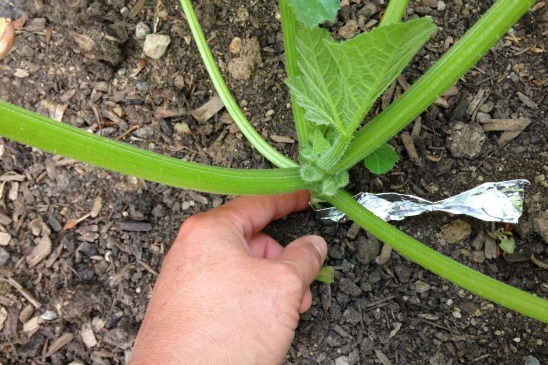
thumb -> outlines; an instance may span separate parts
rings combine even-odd
[[[290,243],[284,250],[278,259],[291,266],[293,270],[297,275],[303,285],[303,288],[307,288],[316,277],[324,261],[327,254],[327,246],[326,242],[322,237],[314,235],[310,235],[301,237]]]

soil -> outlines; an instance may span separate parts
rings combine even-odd
[[[229,197],[185,191],[113,173],[0,139],[0,271],[0,363],[5,364],[122,364],[127,360],[164,256],[181,224],[189,215],[218,206]],[[247,143],[223,109],[206,122],[195,119],[191,112],[215,96],[177,1],[157,1],[18,1],[0,0],[0,16],[29,18],[19,31],[11,53],[0,64],[0,98],[95,133],[174,157],[214,165],[247,168],[270,168],[270,164]],[[285,364],[548,364],[547,326],[475,296],[393,253],[386,264],[377,263],[381,243],[349,223],[318,222],[309,210],[272,224],[267,231],[285,244],[302,234],[319,233],[330,243],[328,263],[336,268],[336,281],[330,285],[313,283],[314,305],[302,319]],[[539,3],[439,102],[408,127],[419,157],[410,157],[398,135],[391,142],[402,160],[391,173],[375,177],[360,167],[353,169],[351,191],[402,192],[438,201],[486,182],[525,178],[531,182],[526,191],[525,211],[515,229],[517,251],[547,261],[547,222],[546,52],[547,10]],[[262,135],[286,155],[296,159],[297,147],[286,88],[282,40],[275,1],[202,0],[195,7],[219,65],[243,110]],[[394,223],[414,237],[470,267],[544,298],[548,292],[548,272],[530,261],[511,261],[493,257],[484,234],[502,226],[463,216],[434,213]],[[411,2],[408,17],[429,15],[440,29],[376,107],[376,113],[418,77],[488,8],[488,2],[478,0]],[[328,25],[338,39],[369,29],[382,13],[385,1],[345,1],[336,24]],[[156,60],[143,56],[143,40],[135,37],[135,29],[140,21],[172,38],[166,54]],[[475,127],[489,119],[530,118],[530,124],[505,146],[498,145],[502,133]],[[455,243],[447,236],[447,227],[457,227],[463,236]],[[69,222],[95,210],[72,229],[62,229]],[[92,209],[97,199],[102,199],[100,209]]]

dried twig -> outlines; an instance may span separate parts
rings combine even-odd
[[[37,300],[25,289],[14,279],[10,277],[0,276],[0,280],[10,285],[15,289],[30,303],[36,308],[39,308],[43,305]]]

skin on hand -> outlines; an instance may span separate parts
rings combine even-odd
[[[306,191],[276,196],[240,197],[211,211],[193,216],[186,220],[165,260],[132,352],[131,365],[146,364],[281,364],[290,346],[299,320],[299,315],[310,308],[312,299],[309,287],[319,271],[327,253],[327,247],[323,238],[316,236],[301,237],[285,247],[260,231],[270,222],[307,207],[309,196]]]

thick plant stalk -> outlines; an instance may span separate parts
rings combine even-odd
[[[298,25],[292,7],[288,4],[287,0],[280,0],[279,4],[280,8],[284,48],[284,53],[286,64],[287,77],[299,76],[299,72],[297,64],[296,34]],[[291,94],[291,102],[296,130],[300,145],[307,145],[309,138],[309,128],[305,119],[304,109],[297,103],[295,95]]]
[[[216,167],[184,161],[151,152],[95,135],[17,107],[0,100],[0,135],[31,146],[53,153],[76,159],[103,168],[152,181],[176,187],[192,189],[211,193],[243,195],[273,194],[305,189],[307,185],[300,179],[299,168],[255,170],[247,170]]]
[[[337,170],[346,170],[370,154],[400,131],[425,110],[441,95],[453,85],[475,64],[479,61],[498,40],[504,34],[508,31],[535,2],[535,0],[498,0],[458,42],[441,58],[414,84],[385,110],[356,133],[353,141],[347,150],[344,157],[337,163]]]
[[[388,25],[394,23],[401,22],[402,19],[408,6],[409,0],[390,0],[386,10],[384,14],[380,23],[380,26]]]
[[[401,254],[436,274],[452,282],[469,291],[503,306],[512,309],[529,317],[548,323],[548,301],[498,281],[465,266],[435,251],[379,218],[356,202],[349,193],[341,190],[333,197],[326,200],[339,209],[355,222],[382,241],[391,246]]]
[[[239,107],[227,86],[216,64],[208,45],[193,8],[191,4],[191,0],[180,0],[181,4],[201,56],[214,86],[226,108],[243,134],[256,149],[266,158],[277,167],[298,167],[297,163],[282,154],[264,140],[247,119]]]

